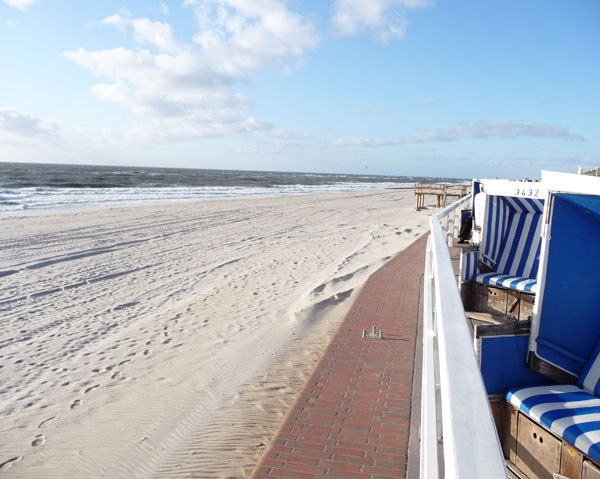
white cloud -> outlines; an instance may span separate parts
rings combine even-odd
[[[24,10],[30,6],[38,0],[4,0],[6,4],[18,8],[22,10]]]
[[[334,141],[335,146],[369,147],[390,146],[411,143],[426,143],[452,141],[463,139],[501,138],[513,139],[526,137],[560,139],[582,142],[586,139],[580,134],[569,132],[563,125],[553,125],[528,122],[498,122],[482,121],[474,124],[466,124],[450,127],[444,127],[433,130],[427,130],[411,136],[390,139],[382,138],[370,138],[356,137],[347,139],[341,138]]]
[[[154,21],[154,22],[144,18],[132,20],[132,24],[134,29],[136,41],[141,44],[146,43],[152,44],[162,51],[167,52],[177,52],[183,49],[173,38],[171,27],[169,24]]]
[[[285,130],[270,130],[266,132],[269,137],[276,140],[285,140],[304,141],[314,139],[310,134],[305,132],[301,133],[298,133]]]
[[[178,52],[183,48],[174,40],[172,30],[169,24],[142,18],[133,20],[121,14],[117,13],[104,18],[101,23],[112,26],[124,32],[127,26],[132,26],[136,42],[140,44],[150,44],[162,51],[167,52]]]
[[[335,140],[334,143],[337,146],[341,146],[345,147],[349,146],[356,147],[372,147],[391,146],[401,144],[407,142],[402,139],[369,138],[359,137],[354,137],[348,139],[340,138]]]
[[[382,111],[382,109],[377,107],[368,107],[364,108],[356,108],[352,110],[352,113],[356,114],[360,114],[377,113]]]
[[[585,166],[593,166],[597,168],[600,167],[600,156],[594,157],[590,156],[592,155],[588,155],[581,159],[580,163]]]
[[[272,126],[249,115],[249,101],[234,90],[236,84],[245,81],[248,73],[302,55],[307,49],[316,45],[318,38],[312,26],[276,0],[186,0],[183,4],[192,8],[199,28],[191,43],[177,41],[169,24],[142,18],[132,19],[120,13],[105,18],[102,22],[120,29],[131,28],[137,47],[132,49],[122,47],[95,51],[80,49],[65,52],[64,57],[91,71],[104,80],[92,87],[92,92],[99,100],[118,104],[143,117],[127,136],[135,140],[177,138],[214,137],[235,133],[264,132]]]
[[[570,133],[563,125],[554,125],[517,121],[501,122],[481,121],[474,124],[465,124],[457,126],[440,128],[435,130],[427,131],[422,132],[409,138],[413,141],[421,142],[442,141],[450,141],[467,138],[487,138],[491,137],[508,138],[530,137],[547,138],[557,138],[578,141],[585,141],[584,136],[574,133]]]
[[[156,119],[152,121],[137,125],[127,132],[126,138],[130,141],[146,144],[153,141],[174,140],[189,140],[197,138],[217,138],[232,134],[255,133],[265,132],[271,129],[273,125],[246,116],[240,111],[214,111],[207,114],[192,115],[184,118],[178,118]]]
[[[242,96],[233,92],[231,88],[233,79],[216,73],[197,57],[191,53],[183,51],[173,55],[165,54],[154,55],[147,50],[134,51],[122,48],[89,52],[81,49],[65,53],[66,58],[70,59],[99,76],[111,79],[112,83],[100,83],[93,86],[92,91],[100,100],[119,104],[131,109],[134,113],[160,119],[172,119],[164,130],[174,132],[176,136],[181,136],[178,131],[197,132],[199,136],[214,136],[217,131],[228,132],[224,125],[230,123],[230,132],[246,130],[247,126],[240,126],[248,106],[247,100]],[[173,124],[174,117],[183,123],[193,123],[193,129],[188,126],[177,129]],[[214,123],[221,126],[216,129],[209,125]]]
[[[431,5],[431,1],[423,0],[335,0],[332,22],[333,32],[339,36],[347,36],[354,35],[364,30],[372,30],[380,40],[384,42],[394,37],[400,38],[404,36],[406,28],[406,8],[421,8]]]
[[[315,47],[319,40],[319,35],[311,25],[303,20],[301,16],[290,11],[280,2],[273,0],[207,0],[200,2],[196,0],[186,0],[183,4],[193,6],[200,31],[194,36],[194,41],[202,47],[205,56],[218,70],[227,74],[237,75],[245,72],[262,68],[274,61],[301,56],[308,49]]]
[[[160,4],[162,13],[165,15],[169,15],[169,9],[167,5],[165,3],[161,2]]]
[[[106,17],[100,22],[104,24],[110,25],[118,29],[123,31],[129,22],[129,20],[118,14],[110,15]]]
[[[12,108],[4,108],[0,107],[0,140],[12,142],[26,142],[37,141],[54,142],[58,141],[58,128],[55,124],[19,111]]]

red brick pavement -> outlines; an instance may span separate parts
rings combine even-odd
[[[351,309],[252,473],[251,479],[272,479],[276,478],[313,479],[331,478],[382,479],[406,477],[414,360],[420,300],[420,287],[424,266],[426,237],[422,237],[377,271],[367,280]],[[362,338],[362,330],[371,331],[372,325],[383,331],[383,340]]]

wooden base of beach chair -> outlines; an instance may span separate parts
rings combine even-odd
[[[600,479],[600,468],[594,464],[588,461],[585,461],[583,465],[582,478],[583,479]]]
[[[502,410],[502,425],[498,430],[508,469],[512,471],[514,476],[524,479],[554,479],[562,476],[571,479],[600,479],[600,467],[586,455],[570,444],[530,418],[511,404],[505,401],[505,406]],[[492,411],[496,410],[492,405]]]
[[[461,295],[466,310],[475,312],[484,313],[494,316],[501,316],[518,320],[531,320],[533,313],[534,296],[533,294],[516,291],[494,286],[472,282],[461,284]]]
[[[516,445],[516,466],[526,474],[531,479],[553,479],[553,473],[560,473],[562,442],[536,423],[522,414],[518,414],[518,419]]]

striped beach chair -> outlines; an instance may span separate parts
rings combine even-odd
[[[543,204],[543,200],[503,196],[487,196],[485,213],[479,250],[464,252],[461,256],[461,280],[472,281],[515,290],[534,293],[538,290],[536,278],[539,264]]]
[[[527,387],[511,389],[506,396],[507,400],[526,415],[575,447],[594,460],[600,463],[600,396],[600,341],[599,341],[583,369],[575,385],[558,385]]]

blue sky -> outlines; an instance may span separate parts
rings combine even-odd
[[[0,161],[130,165],[468,177],[538,177],[540,168],[567,171],[600,166],[600,2],[590,1],[331,0],[212,0],[75,2],[63,0],[0,0]]]

